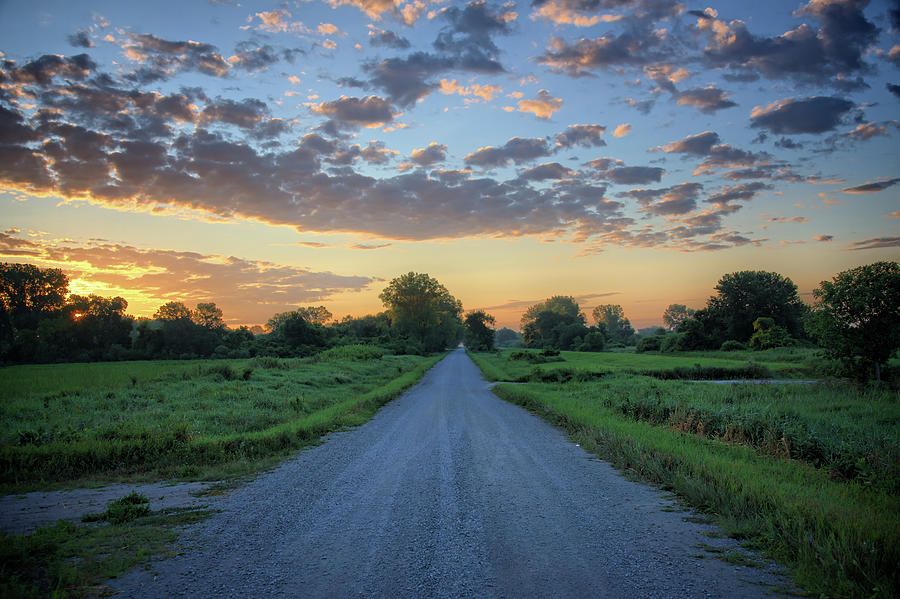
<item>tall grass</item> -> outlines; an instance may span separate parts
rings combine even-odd
[[[362,360],[357,355],[326,360],[196,361],[172,369],[162,368],[155,377],[124,383],[116,367],[129,374],[131,364],[115,363],[100,369],[111,386],[103,387],[90,380],[80,389],[65,377],[73,372],[73,365],[58,365],[57,390],[48,390],[49,384],[34,378],[31,388],[21,383],[16,394],[5,388],[0,394],[0,487],[19,490],[47,483],[96,476],[149,471],[169,475],[223,463],[257,460],[311,443],[327,432],[362,423],[379,407],[416,382],[439,357],[384,356]]]
[[[814,594],[825,597],[900,597],[900,498],[897,494],[900,418],[897,398],[887,392],[832,385],[717,385],[651,379],[619,372],[591,380],[495,387],[497,395],[532,410],[568,432],[591,452],[675,492],[700,509],[713,513],[726,531],[789,566],[798,582]],[[478,355],[478,364],[499,370],[504,367],[502,356]]]

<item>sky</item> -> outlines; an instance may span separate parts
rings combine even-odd
[[[216,302],[230,325],[265,323],[273,314],[307,305],[324,305],[337,317],[381,312],[379,294],[391,279],[409,271],[429,273],[470,309],[486,309],[500,325],[516,327],[525,308],[553,295],[573,295],[587,314],[597,304],[620,304],[636,329],[661,324],[664,309],[672,302],[702,308],[721,275],[746,269],[775,271],[794,280],[803,296],[842,270],[900,255],[900,0],[781,0],[677,2],[673,0],[535,0],[531,2],[396,0],[74,2],[0,0],[0,260],[64,269],[73,293],[125,297],[131,314],[147,317],[167,301]]]

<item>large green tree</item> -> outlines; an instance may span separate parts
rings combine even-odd
[[[41,319],[62,308],[68,293],[69,278],[59,269],[42,269],[32,264],[10,263],[0,263],[0,315],[8,321],[2,324],[14,331],[22,329],[36,329]]]
[[[526,347],[535,348],[549,348],[563,350],[576,350],[581,349],[586,336],[592,332],[596,333],[600,330],[588,328],[585,323],[585,318],[577,302],[571,296],[554,296],[531,307],[522,315],[523,341]],[[590,349],[602,348],[602,343],[598,343],[597,335],[593,335]]]
[[[462,303],[451,295],[444,285],[435,279],[424,273],[409,272],[393,279],[379,296],[387,310],[390,318],[392,334],[409,343],[410,351],[418,349],[427,352],[439,351],[459,341],[461,330]]]
[[[611,342],[615,342],[627,345],[633,344],[633,339],[635,332],[629,321],[625,316],[623,306],[608,304],[597,306],[593,311],[593,315],[598,324],[605,327],[607,337]]]
[[[725,323],[724,339],[732,339],[746,343],[754,333],[753,323],[760,317],[772,318],[775,325],[785,328],[791,336],[796,337],[803,334],[803,321],[807,308],[798,295],[797,286],[788,278],[774,272],[760,271],[740,271],[724,275],[714,287],[718,293],[709,299],[707,309],[713,317]]]
[[[877,380],[881,379],[881,367],[900,347],[900,267],[896,261],[882,261],[841,272],[830,281],[822,281],[814,292],[815,302],[806,327],[830,356],[866,367],[873,368]]]
[[[467,312],[464,321],[464,339],[466,346],[473,351],[489,351],[493,349],[494,343],[495,331],[491,327],[495,322],[495,318],[491,315],[481,310]]]

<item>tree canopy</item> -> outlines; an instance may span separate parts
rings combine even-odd
[[[598,351],[605,346],[605,334],[601,328],[590,328],[586,326],[584,316],[577,302],[571,296],[555,296],[532,306],[522,316],[523,334],[523,341],[526,347],[535,348],[549,348],[561,350],[575,350]]]
[[[409,349],[414,350],[417,346],[424,352],[439,351],[457,342],[460,337],[462,305],[440,282],[424,273],[410,272],[393,279],[379,296],[388,312],[391,322],[392,334],[411,344]]]
[[[882,261],[841,272],[830,281],[822,281],[814,293],[816,301],[807,324],[808,329],[830,356],[867,368],[874,368],[876,379],[880,379],[881,367],[900,347],[900,265],[896,262]]]
[[[688,318],[692,317],[696,313],[694,309],[689,308],[683,304],[670,304],[663,313],[663,320],[667,328],[671,330],[676,330],[681,323]]]
[[[494,347],[494,343],[495,331],[489,326],[495,323],[494,317],[481,310],[475,310],[466,314],[464,321],[464,340],[466,347],[474,351],[491,351]]]
[[[635,332],[631,325],[629,320],[625,317],[623,306],[617,305],[608,304],[597,306],[593,311],[593,315],[598,324],[605,328],[607,338],[612,342],[627,345],[633,344],[633,339]]]

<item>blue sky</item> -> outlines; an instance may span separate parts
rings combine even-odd
[[[701,306],[721,274],[745,268],[774,270],[792,278],[804,293],[844,268],[898,257],[900,244],[900,2],[837,0],[680,3],[669,0],[550,0],[527,3],[331,0],[323,2],[0,2],[0,153],[0,259],[65,268],[73,280],[73,291],[125,296],[133,313],[148,314],[164,301],[217,301],[232,324],[263,322],[275,312],[310,303],[327,305],[336,315],[378,312],[377,294],[390,278],[410,270],[430,272],[471,308],[488,308],[505,325],[515,325],[523,308],[553,294],[574,295],[586,310],[600,303],[620,303],[637,326],[656,324],[669,302]]]

